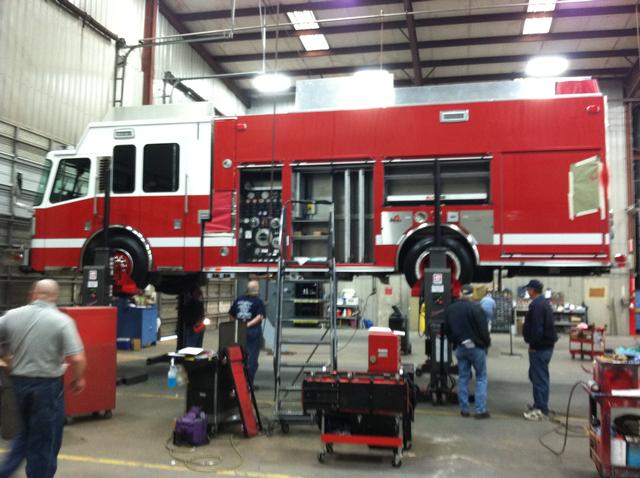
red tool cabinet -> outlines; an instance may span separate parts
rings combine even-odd
[[[70,372],[65,373],[65,417],[71,417],[96,413],[103,413],[105,417],[109,417],[116,404],[116,365],[117,361],[116,346],[117,309],[113,307],[68,307],[59,309],[74,319],[80,336],[83,342],[87,361],[87,368],[85,373],[86,387],[84,391],[76,395],[70,391]]]
[[[638,450],[637,443],[625,443],[625,439],[617,435],[613,427],[615,415],[620,411],[627,412],[631,409],[639,410],[640,406],[640,387],[638,370],[639,365],[634,363],[610,362],[597,358],[594,367],[594,380],[588,389],[590,414],[589,429],[590,455],[601,477],[626,476],[640,476],[640,466],[635,465]],[[619,456],[621,450],[613,451],[614,444],[618,447],[623,444],[622,456]]]

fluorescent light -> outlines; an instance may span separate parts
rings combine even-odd
[[[323,34],[315,34],[311,35],[302,35],[299,37],[306,51],[329,50],[330,48],[328,42]]]
[[[297,11],[287,12],[287,15],[293,26],[295,30],[299,30],[318,29],[319,27],[313,12],[309,10],[304,10],[302,11]]]
[[[527,8],[527,12],[533,13],[538,12],[545,12],[554,11],[556,6],[557,0],[530,0]]]
[[[264,93],[277,93],[282,92],[290,88],[292,84],[290,78],[285,75],[278,73],[271,73],[269,74],[262,74],[254,77],[252,81],[254,88]]]
[[[542,56],[533,58],[527,63],[525,71],[528,76],[542,77],[559,76],[567,70],[569,64],[566,58],[559,56]]]
[[[547,34],[550,30],[553,17],[537,17],[535,18],[526,18],[524,24],[523,31],[523,35],[532,34]]]

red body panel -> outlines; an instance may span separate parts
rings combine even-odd
[[[87,368],[85,373],[86,387],[84,391],[77,395],[70,393],[70,373],[65,373],[65,416],[71,416],[86,415],[94,412],[111,411],[116,407],[116,343],[117,309],[113,307],[68,307],[59,309],[74,319],[77,328],[84,345],[87,362]]]
[[[387,211],[424,211],[433,223],[433,207],[428,205],[404,207],[384,206],[384,170],[382,161],[389,158],[421,158],[491,155],[490,201],[485,204],[443,205],[443,222],[450,211],[492,211],[494,242],[476,245],[480,264],[518,264],[524,260],[557,260],[559,264],[586,259],[605,266],[609,263],[608,220],[606,213],[590,214],[572,219],[568,215],[568,177],[566,171],[570,164],[598,154],[605,165],[602,179],[606,190],[604,98],[600,96],[560,97],[551,99],[502,101],[439,105],[392,107],[383,109],[295,113],[221,119],[214,121],[213,167],[213,203],[219,214],[232,214],[234,197],[240,187],[237,165],[253,163],[268,164],[275,160],[282,164],[283,201],[291,198],[291,163],[299,161],[373,160],[373,234],[377,237],[382,232],[381,213]],[[249,269],[256,264],[238,264],[237,237],[225,245],[218,238],[205,245],[204,264],[200,263],[200,228],[198,210],[209,210],[211,198],[207,195],[185,196],[148,195],[137,197],[113,195],[111,223],[131,226],[149,241],[153,257],[152,270],[168,268],[186,271],[213,270],[224,271],[241,265]],[[36,239],[76,239],[67,246],[34,247],[31,256],[32,267],[37,270],[53,267],[79,267],[83,244],[102,227],[102,198],[88,198],[36,209]],[[372,263],[351,265],[397,268],[398,244],[375,244]],[[522,245],[504,240],[504,234],[543,234],[559,238]],[[469,122],[441,123],[438,116],[441,110],[469,110]],[[214,219],[213,232],[238,234],[232,225],[239,222],[236,218]],[[568,234],[589,235],[593,238],[585,243],[562,240]],[[413,222],[408,233],[419,225]],[[603,211],[609,210],[605,200]]]

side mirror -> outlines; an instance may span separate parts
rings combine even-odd
[[[22,194],[23,186],[23,175],[21,172],[17,172],[15,178],[14,184],[13,185],[14,195],[16,199]]]
[[[15,179],[12,188],[12,196],[13,202],[15,206],[29,211],[33,211],[33,206],[20,202],[19,199],[22,194],[23,190],[23,175],[21,172],[17,172],[14,179]]]

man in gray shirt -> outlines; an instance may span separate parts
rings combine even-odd
[[[59,290],[58,284],[54,280],[44,279],[35,283],[33,291],[33,302],[29,305],[8,311],[0,320],[0,342],[11,363],[11,375],[14,385],[19,413],[22,420],[22,430],[14,439],[11,450],[0,468],[0,478],[7,478],[17,469],[26,457],[26,473],[29,478],[48,478],[54,476],[57,468],[57,456],[61,445],[64,422],[64,393],[63,377],[66,367],[70,368],[72,393],[79,393],[85,388],[84,373],[86,362],[83,346],[73,320],[56,308]]]

